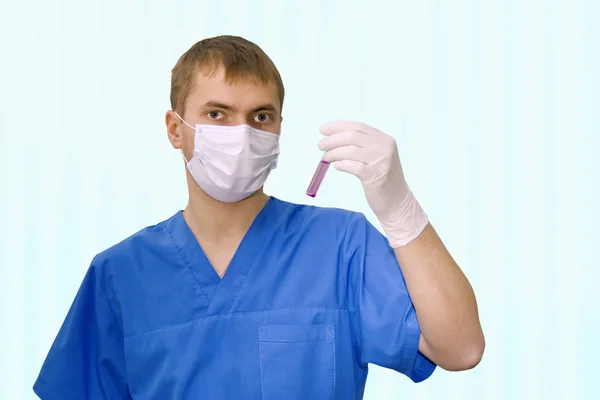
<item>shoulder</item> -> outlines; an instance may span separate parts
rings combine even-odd
[[[391,249],[386,238],[367,218],[363,213],[338,208],[328,207],[323,207],[285,202],[277,200],[281,205],[291,215],[290,219],[292,223],[288,225],[295,228],[318,229],[327,234],[334,234],[335,236],[343,238],[340,243],[343,242],[346,247],[354,250],[363,248],[370,253],[389,253]]]
[[[289,202],[273,198],[276,201],[279,212],[295,222],[306,224],[326,224],[335,226],[335,227],[344,229],[367,222],[365,217],[362,213],[334,207],[325,207]]]
[[[332,241],[350,251],[368,247],[372,248],[373,242],[385,247],[386,241],[381,234],[369,221],[363,213],[332,207],[322,207],[281,201],[276,199],[279,217],[285,232],[291,235],[300,235],[305,237],[308,232],[313,239],[317,238],[331,245]]]
[[[169,249],[173,246],[169,241],[169,236],[166,232],[168,227],[180,212],[170,218],[153,225],[148,226],[136,232],[110,247],[98,253],[94,258],[92,262],[92,266],[97,272],[104,275],[113,273],[115,268],[124,269],[136,265],[139,260],[147,257],[152,254],[160,254],[162,249]]]
[[[94,257],[88,272],[92,279],[96,280],[107,299],[117,319],[123,323],[122,328],[125,334],[129,334],[142,326],[144,314],[139,314],[136,301],[155,301],[150,308],[159,306],[155,303],[166,302],[162,296],[157,301],[156,290],[181,285],[181,280],[173,279],[173,264],[173,260],[177,260],[177,254],[171,238],[168,233],[170,224],[178,214],[160,223],[143,228],[116,244],[99,253]]]

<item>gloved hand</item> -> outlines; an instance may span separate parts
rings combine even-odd
[[[337,121],[322,125],[320,129],[321,134],[328,136],[319,143],[319,148],[325,152],[323,159],[328,162],[333,162],[336,169],[353,174],[361,180],[369,205],[379,220],[391,246],[395,248],[407,244],[421,233],[428,223],[428,218],[406,183],[394,138],[374,128],[362,123],[347,121]]]

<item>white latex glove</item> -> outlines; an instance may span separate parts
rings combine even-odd
[[[323,159],[329,162],[333,162],[336,169],[355,175],[361,180],[369,205],[379,220],[391,246],[395,248],[407,244],[419,235],[429,222],[426,214],[421,207],[406,183],[394,138],[374,128],[360,122],[342,121],[337,121],[322,125],[320,129],[321,134],[328,136],[319,143],[319,148],[325,152]]]

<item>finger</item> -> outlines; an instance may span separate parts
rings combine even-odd
[[[342,160],[349,160],[356,161],[364,163],[364,152],[361,148],[356,146],[351,145],[347,146],[338,147],[326,152],[323,156],[323,160],[329,162],[334,162]]]
[[[356,161],[350,160],[342,160],[335,163],[334,166],[337,170],[344,172],[349,173],[358,177],[362,181],[366,181],[369,175],[369,171],[367,167],[364,163]]]
[[[362,132],[356,131],[343,131],[327,137],[319,142],[319,148],[324,151],[328,151],[336,147],[352,145],[360,147],[366,147],[368,144],[368,136]]]
[[[378,130],[370,126],[360,122],[340,120],[331,122],[321,125],[320,130],[321,133],[328,136],[337,133],[344,131],[349,131],[353,130],[365,133],[372,133],[379,132]]]

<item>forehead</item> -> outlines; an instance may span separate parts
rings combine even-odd
[[[233,80],[226,80],[224,67],[220,67],[213,72],[209,71],[201,70],[197,72],[195,80],[188,97],[187,103],[191,106],[197,106],[203,104],[208,101],[217,101],[221,103],[234,106],[240,110],[256,108],[256,105],[271,104],[280,112],[280,101],[278,91],[276,85],[272,82],[265,83],[258,79],[248,78],[244,78]]]

